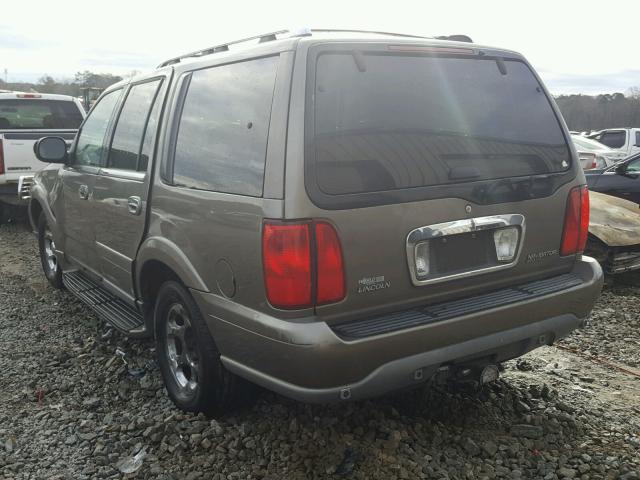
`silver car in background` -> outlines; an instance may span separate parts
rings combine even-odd
[[[591,169],[599,169],[608,167],[625,158],[627,154],[612,149],[605,145],[595,140],[590,139],[580,135],[576,135],[572,134],[571,137],[576,147],[578,153],[581,166],[586,170]]]

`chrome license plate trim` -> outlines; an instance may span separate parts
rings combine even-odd
[[[516,265],[519,259],[525,233],[525,217],[521,214],[502,214],[464,219],[418,227],[407,234],[406,245],[407,260],[412,282],[416,286],[420,286],[448,281],[459,278],[464,278],[491,272],[510,268]],[[485,230],[493,230],[511,226],[519,227],[519,235],[515,258],[510,262],[451,274],[433,275],[428,275],[424,278],[420,278],[417,274],[416,265],[416,248],[418,244],[436,238]]]

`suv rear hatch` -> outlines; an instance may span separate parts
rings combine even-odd
[[[575,255],[559,256],[569,192],[576,183],[576,171],[567,137],[552,103],[528,65],[518,56],[469,47],[362,44],[323,44],[310,47],[308,55],[305,136],[305,183],[308,199],[287,197],[287,218],[321,218],[334,225],[342,246],[347,294],[342,302],[315,307],[318,315],[330,323],[469,296],[567,272],[575,262]]]

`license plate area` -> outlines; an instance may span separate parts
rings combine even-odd
[[[525,227],[524,215],[510,214],[466,219],[421,227],[411,231],[407,237],[407,258],[414,285],[421,285],[445,281],[455,278],[476,275],[514,266],[517,262],[524,235]]]
[[[480,231],[470,233],[444,236],[429,240],[430,246],[429,250],[431,270],[433,274],[442,275],[462,272],[473,269],[484,268],[498,265],[492,231]]]

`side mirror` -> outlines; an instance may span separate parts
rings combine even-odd
[[[48,163],[65,163],[67,159],[67,146],[65,140],[60,137],[43,137],[34,144],[34,151],[36,156],[40,161]]]
[[[616,174],[621,175],[626,175],[627,164],[625,163],[621,163],[615,167],[615,170]]]

